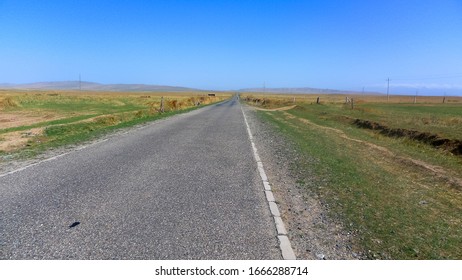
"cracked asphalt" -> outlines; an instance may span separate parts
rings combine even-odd
[[[127,134],[110,136],[107,141],[94,144],[52,160],[46,161],[0,178],[0,259],[281,259],[275,227],[264,194],[262,185],[253,156],[239,102],[234,98],[225,102],[159,121],[140,128],[129,130]]]

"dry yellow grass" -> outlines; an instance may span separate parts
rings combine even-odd
[[[91,125],[92,123],[97,124],[98,128],[113,126],[127,122],[133,122],[137,119],[145,119],[159,114],[162,97],[164,101],[164,112],[182,110],[219,101],[228,98],[231,94],[218,94],[214,97],[208,97],[206,92],[109,92],[65,91],[46,91],[0,90],[0,151],[10,151],[24,147],[25,137],[17,137],[32,129],[48,129],[54,126],[63,126],[83,124]]]
[[[242,93],[241,98],[259,99],[259,106],[264,99],[274,106],[280,105],[287,105],[296,103],[310,103],[308,104],[316,103],[319,96],[320,100],[320,103],[329,104],[338,104],[345,103],[346,97],[352,98],[356,104],[369,103],[414,103],[414,96],[396,95],[390,95],[388,101],[386,95],[375,95],[353,94],[294,94],[248,93]],[[444,103],[449,104],[462,104],[462,96],[417,96],[416,101],[417,104],[442,104],[444,98]]]

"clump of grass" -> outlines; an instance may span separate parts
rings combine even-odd
[[[270,97],[258,95],[257,96],[244,94],[246,95],[241,96],[241,99],[251,105],[269,109],[274,108],[282,107],[294,104],[293,99],[293,97],[286,97],[272,96]]]
[[[178,108],[178,100],[167,100],[166,103],[166,110],[177,110]]]
[[[151,102],[147,102],[146,104],[149,108],[149,113],[151,114],[155,114],[153,113],[159,112],[160,108],[160,102],[156,102],[155,101]]]
[[[116,124],[120,122],[120,118],[119,117],[114,115],[109,115],[111,116],[105,116],[96,118],[96,122],[101,124],[105,126],[111,126]]]
[[[144,116],[144,111],[142,110],[140,110],[135,113],[135,118],[140,118]]]
[[[20,106],[18,102],[14,99],[12,97],[8,96],[9,97],[6,97],[2,100],[0,102],[0,108],[7,109],[16,108]]]

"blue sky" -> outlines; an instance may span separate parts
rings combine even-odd
[[[138,83],[183,86],[207,89],[235,89],[252,87],[300,87],[312,87],[357,90],[385,90],[386,80],[390,76],[392,89],[424,92],[428,90],[462,92],[462,0],[447,0],[291,1],[261,1],[257,0],[239,1],[166,1],[38,1],[0,1],[0,83],[17,83],[77,80],[80,72],[83,80],[104,83]]]

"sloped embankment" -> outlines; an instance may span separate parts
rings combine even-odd
[[[383,125],[379,123],[367,120],[355,119],[353,123],[360,128],[364,128],[379,131],[380,134],[392,137],[406,137],[410,139],[428,144],[434,147],[446,150],[457,156],[462,156],[462,141],[460,140],[451,139],[443,138],[436,134],[431,133],[405,129],[399,128],[391,128],[387,126]]]

